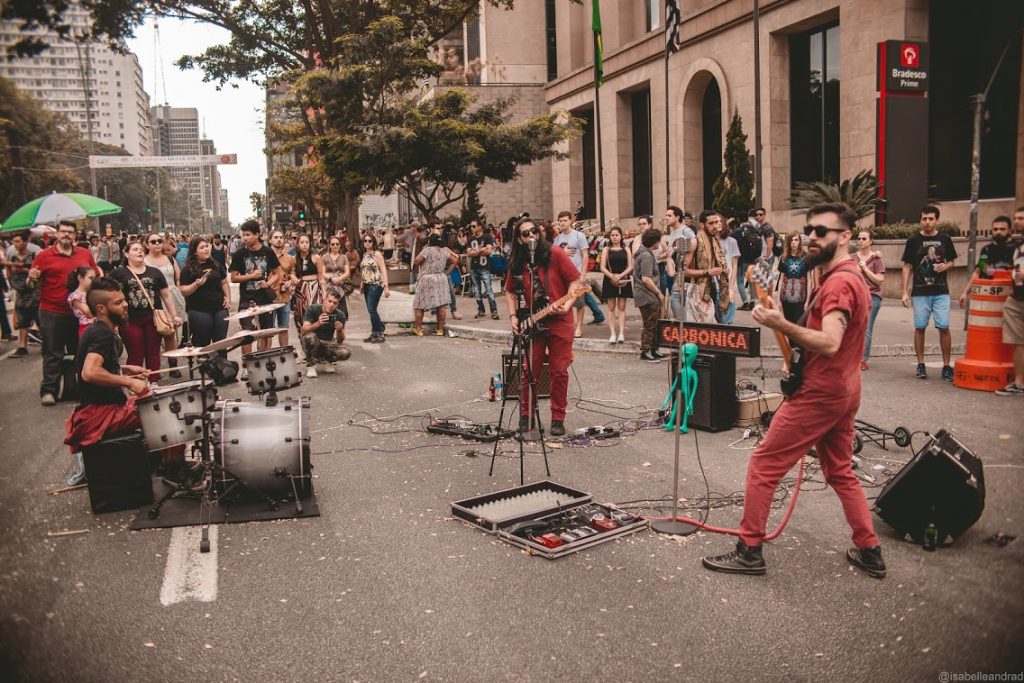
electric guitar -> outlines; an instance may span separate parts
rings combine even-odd
[[[780,382],[780,387],[783,393],[788,397],[792,396],[800,387],[803,381],[803,351],[800,347],[792,348],[787,337],[778,330],[774,330],[782,354],[789,372]],[[774,304],[770,294],[773,279],[770,262],[766,260],[761,260],[750,266],[747,271],[746,276],[747,280],[754,283],[755,293],[760,303],[767,308],[774,308]]]
[[[550,315],[555,309],[588,293],[592,288],[589,282],[577,281],[571,284],[567,294],[525,318],[519,320],[519,335],[524,336],[535,336],[547,332],[546,328],[542,325],[541,321]]]

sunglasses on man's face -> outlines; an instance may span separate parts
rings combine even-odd
[[[813,233],[816,237],[821,238],[825,237],[829,231],[841,232],[846,229],[837,229],[819,225],[805,225],[804,230],[804,235],[809,236]]]
[[[164,240],[160,239],[155,239],[157,240],[149,240],[149,244],[153,245],[162,244]]]
[[[535,227],[529,229],[525,229],[520,232],[521,237],[528,237],[532,235],[539,235],[539,229]]]

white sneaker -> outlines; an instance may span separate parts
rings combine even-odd
[[[608,339],[609,343],[616,343],[617,337],[616,333],[612,333]]]
[[[324,370],[325,373],[330,374],[334,374],[336,371],[335,365],[332,363],[328,363],[330,364],[325,365]]]
[[[308,378],[314,378],[318,377],[317,372],[315,365],[311,365],[307,367],[306,376]]]
[[[617,342],[620,343],[624,343],[625,339],[624,334],[623,332],[620,332],[617,337]]]

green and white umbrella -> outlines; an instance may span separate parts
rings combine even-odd
[[[123,209],[119,206],[91,195],[76,193],[54,193],[35,199],[16,210],[0,227],[0,232],[21,230],[42,224],[55,225],[61,220],[76,220],[84,218],[118,213]]]

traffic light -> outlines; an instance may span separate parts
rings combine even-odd
[[[146,211],[147,213],[147,215],[152,215],[152,208],[147,207]]]
[[[261,217],[263,208],[261,204],[257,205],[256,212],[257,217]]]

